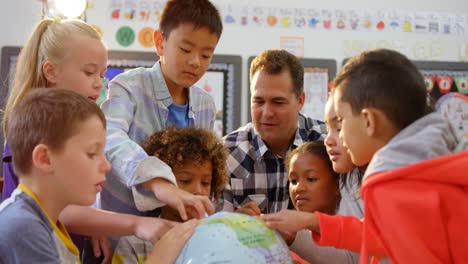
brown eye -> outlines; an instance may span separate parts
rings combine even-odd
[[[188,180],[179,180],[177,181],[184,185],[186,185],[190,183],[190,181]]]

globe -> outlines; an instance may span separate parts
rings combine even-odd
[[[196,228],[194,233],[185,245],[174,264],[213,264],[217,263],[264,264],[292,264],[288,246],[277,232],[268,228],[263,221],[247,215],[235,213],[223,212],[219,212],[209,217],[202,219],[200,224]]]

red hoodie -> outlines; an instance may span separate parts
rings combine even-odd
[[[360,263],[366,263],[369,256],[386,256],[394,263],[468,263],[468,150],[457,153],[425,161],[397,169],[375,174],[364,181],[361,193],[365,208],[365,221],[351,217],[319,215],[321,235],[314,234],[314,238],[318,244],[343,248],[360,252],[361,256]]]

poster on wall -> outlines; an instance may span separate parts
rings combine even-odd
[[[435,110],[439,112],[448,120],[452,122],[457,132],[463,137],[465,141],[468,141],[468,96],[456,92],[452,92],[446,94],[439,98],[435,105]]]
[[[304,37],[303,37],[280,36],[280,49],[283,49],[289,52],[299,58],[303,58],[304,56]]]
[[[324,120],[324,113],[325,105],[327,100],[328,92],[328,69],[324,68],[312,67],[314,68],[304,68],[304,82],[305,102],[301,112],[314,119],[319,120]]]
[[[466,141],[468,141],[468,63],[464,62],[421,61],[415,61],[415,64],[419,69],[423,76],[427,92],[430,97],[432,103],[434,103],[434,110],[441,113],[447,120],[451,121],[456,129],[464,139]]]
[[[0,101],[0,109],[5,109],[6,100],[13,86],[13,82],[14,78],[15,70],[18,60],[19,52],[20,54],[21,47],[5,46],[1,48],[1,55],[0,78],[0,98],[3,98]],[[0,152],[3,153],[4,141],[3,134],[3,130],[0,130]],[[3,171],[3,163],[0,163],[0,171]]]
[[[207,71],[195,85],[201,88],[210,94],[214,99],[217,111],[216,113],[216,117],[214,125],[214,130],[218,137],[223,137],[223,119],[224,113],[223,115],[224,98],[223,93],[224,95],[224,73],[221,71]]]

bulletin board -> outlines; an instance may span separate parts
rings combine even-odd
[[[427,90],[427,91],[431,96],[436,101],[444,95],[451,92],[456,92],[467,95],[468,93],[468,62],[430,61],[413,61],[421,72],[424,78]]]
[[[337,62],[333,59],[324,59],[304,58],[300,60],[304,66],[304,82],[305,102],[301,112],[314,119],[324,121],[324,111],[328,93],[328,83],[331,82],[336,75],[337,69]],[[248,58],[248,64],[249,66],[247,74],[248,78],[248,88],[250,85],[250,66],[255,57],[254,55]],[[249,89],[249,97],[248,104],[250,109],[250,88]],[[249,109],[248,117],[251,122],[250,110]]]
[[[16,65],[21,48],[22,47],[6,46],[2,47],[1,54],[1,69],[0,67],[1,75],[0,74],[1,82],[1,86],[0,95],[2,99],[1,104],[2,109],[4,109],[7,97],[9,93],[10,87],[12,87],[13,78],[15,70]]]
[[[21,47],[10,46],[2,47],[1,53],[0,84],[0,109],[4,110],[5,108],[10,89],[11,89],[16,65],[21,48]],[[0,150],[3,154],[4,144],[4,140],[3,127],[0,131]],[[0,171],[3,172],[3,163],[0,163]],[[3,123],[3,116],[2,121]]]
[[[419,69],[423,75],[427,91],[430,95],[433,102],[435,102],[434,107],[435,111],[440,112],[445,118],[453,123],[458,132],[462,135],[465,140],[468,140],[468,62],[428,61],[414,61],[415,64]]]

